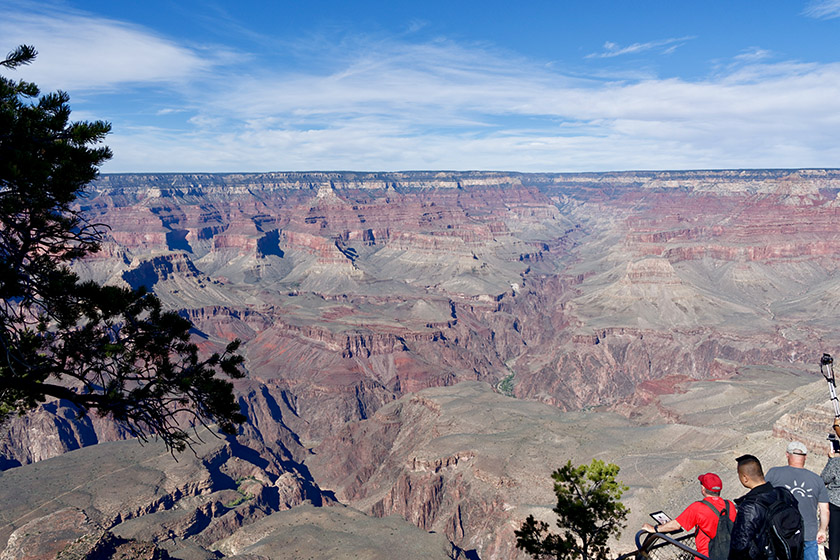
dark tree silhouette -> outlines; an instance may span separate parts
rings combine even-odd
[[[63,91],[41,95],[37,85],[0,76],[0,422],[15,412],[24,413],[49,398],[61,398],[77,406],[81,415],[90,411],[111,416],[139,438],[160,437],[170,450],[183,450],[192,440],[189,425],[217,423],[222,430],[231,434],[244,419],[234,396],[232,383],[217,376],[219,370],[231,378],[242,378],[242,357],[235,353],[240,341],[231,342],[224,352],[200,360],[197,347],[190,339],[191,323],[172,311],[163,311],[159,299],[146,291],[81,281],[70,267],[72,262],[97,251],[107,226],[90,222],[72,205],[98,173],[99,166],[112,156],[109,148],[99,145],[111,128],[107,122],[70,122],[69,96]],[[13,69],[29,63],[37,56],[34,48],[23,44],[0,62],[0,69]]]

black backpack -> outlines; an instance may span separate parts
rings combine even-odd
[[[776,497],[774,501],[768,505],[767,510],[766,530],[768,534],[768,540],[777,560],[803,560],[804,550],[804,525],[796,499],[788,489],[783,487],[775,487]]]
[[[729,553],[732,529],[734,524],[730,517],[729,511],[730,501],[724,500],[725,504],[723,509],[719,511],[707,501],[702,500],[699,502],[704,504],[711,509],[718,517],[717,529],[714,537],[710,539],[708,551],[708,555],[711,560],[727,560]]]

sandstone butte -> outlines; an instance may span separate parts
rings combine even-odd
[[[94,553],[140,558],[526,558],[514,548],[513,532],[528,514],[552,521],[551,472],[569,459],[579,464],[595,457],[619,464],[632,514],[615,552],[627,551],[650,510],[677,513],[697,495],[696,474],[713,470],[722,476],[726,498],[742,494],[733,471],[736,455],[753,452],[768,466],[782,464],[786,439],[796,436],[814,449],[807,466],[820,470],[832,413],[817,361],[840,343],[840,227],[838,219],[839,170],[752,170],[567,174],[465,172],[104,175],[78,203],[92,220],[111,225],[101,253],[76,265],[82,276],[104,282],[148,287],[195,323],[197,339],[208,352],[240,337],[249,375],[235,386],[249,420],[236,438],[220,439],[205,433],[204,442],[175,461],[156,442],[140,447],[117,426],[97,417],[80,418],[63,402],[52,402],[3,426],[0,455],[0,558],[83,558]]]

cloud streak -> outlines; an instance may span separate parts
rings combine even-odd
[[[767,59],[772,56],[772,52],[768,50],[757,47],[751,47],[751,48],[734,57],[735,61],[741,63],[752,63]]]
[[[840,126],[840,64],[788,62],[767,63],[770,53],[757,47],[733,56],[716,74],[693,80],[644,77],[571,77],[544,63],[488,46],[441,40],[411,42],[411,37],[318,39],[317,47],[297,46],[308,58],[305,64],[250,65],[246,57],[232,57],[176,42],[131,25],[69,13],[71,19],[48,16],[15,16],[15,27],[43,52],[31,69],[40,73],[40,84],[69,90],[74,100],[74,117],[112,119],[115,132],[107,139],[116,157],[103,168],[109,172],[324,170],[489,169],[540,171],[770,167],[829,167],[840,161],[836,132]],[[690,36],[637,45],[604,47],[612,56],[680,46]],[[158,94],[127,110],[114,103],[151,88]],[[86,43],[94,34],[100,37],[94,47]],[[62,29],[59,18],[75,30]],[[61,64],[77,64],[71,72]],[[11,28],[0,23],[0,34]]]
[[[636,43],[623,47],[616,43],[608,41],[604,43],[603,52],[587,54],[586,58],[610,58],[632,54],[637,54],[657,49],[661,50],[663,54],[669,54],[695,37],[682,37],[680,38],[672,38],[642,43]]]
[[[810,2],[809,4],[803,12],[806,16],[818,19],[831,19],[840,17],[840,0],[820,0]]]

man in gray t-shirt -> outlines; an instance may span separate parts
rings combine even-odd
[[[823,543],[826,539],[829,514],[828,495],[824,482],[820,476],[804,467],[807,456],[807,447],[800,442],[794,441],[787,446],[786,455],[788,466],[771,468],[766,474],[765,479],[774,486],[783,486],[790,490],[797,500],[804,524],[805,555],[803,560],[818,560],[818,543]]]

